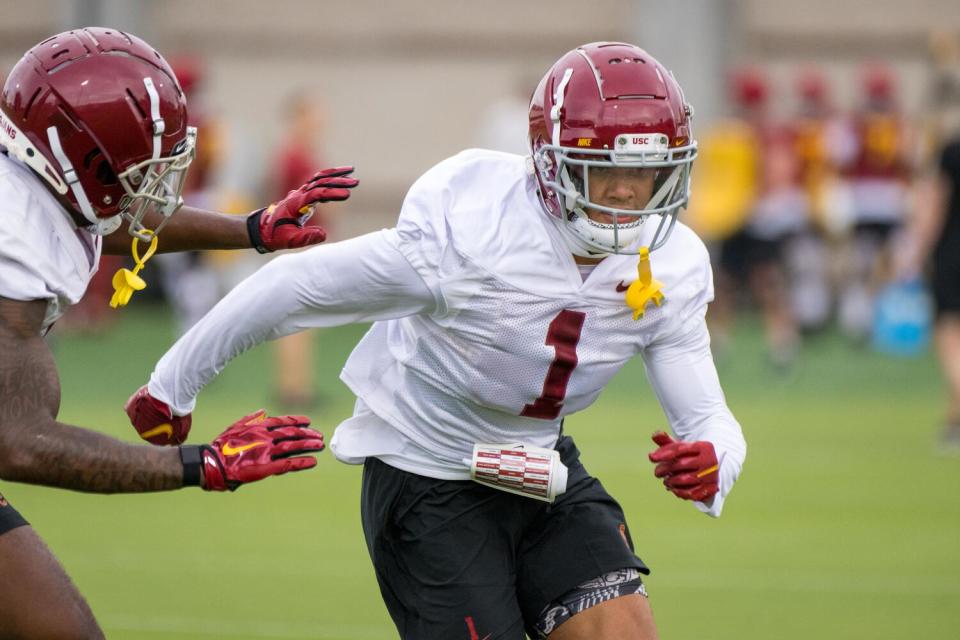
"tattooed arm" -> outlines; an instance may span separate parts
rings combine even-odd
[[[60,401],[60,385],[53,356],[39,333],[47,305],[45,301],[16,301],[0,297],[0,479],[99,493],[140,492],[170,490],[183,486],[183,466],[177,449],[132,445],[93,431],[61,423],[56,420]]]

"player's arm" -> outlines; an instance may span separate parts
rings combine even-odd
[[[178,444],[186,438],[197,394],[234,358],[259,343],[306,329],[396,318],[431,311],[437,307],[437,299],[397,247],[395,230],[386,230],[275,259],[237,286],[183,336],[159,361],[147,385],[132,396],[126,408],[133,424],[142,437],[155,444]],[[165,433],[156,432],[157,424],[172,424],[174,429]]]
[[[353,173],[353,167],[339,167],[319,172],[298,189],[290,192],[282,200],[244,216],[219,213],[183,206],[167,221],[159,235],[158,252],[172,252],[190,250],[255,248],[262,253],[307,246],[321,242],[327,237],[323,227],[305,225],[313,206],[326,202],[346,200],[359,181],[349,176]],[[121,229],[103,238],[103,253],[125,255],[130,253],[131,238],[125,222]],[[159,213],[150,212],[143,223],[148,228],[157,228],[162,219]]]
[[[268,417],[256,412],[234,424],[209,445],[164,449],[128,444],[97,432],[59,422],[60,385],[53,357],[39,333],[47,305],[45,301],[18,301],[0,298],[0,417],[0,479],[98,493],[143,492],[171,490],[194,484],[210,490],[235,489],[239,484],[314,466],[315,458],[302,455],[323,449],[322,435],[308,428],[309,420],[298,416]]]
[[[947,205],[950,191],[946,168],[942,166],[940,172],[927,174],[918,179],[915,189],[914,205],[907,226],[907,232],[903,248],[893,256],[897,279],[904,280],[915,278],[921,275],[925,261],[929,258],[933,248],[941,233],[946,220]],[[950,161],[944,160],[942,165]]]
[[[103,493],[170,490],[183,485],[183,466],[176,450],[159,450],[127,444],[93,431],[60,423],[56,419],[60,401],[60,385],[53,357],[39,332],[46,308],[46,301],[16,301],[0,298],[0,401],[0,477],[6,480]]]
[[[719,516],[725,499],[739,475],[746,455],[746,445],[740,426],[727,406],[710,350],[710,338],[702,313],[697,313],[684,329],[649,346],[643,354],[647,375],[677,439],[661,432],[653,436],[658,449],[649,456],[656,465],[655,474],[663,480],[666,487],[680,498],[694,501],[700,510],[712,516]]]

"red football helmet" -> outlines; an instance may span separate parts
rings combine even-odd
[[[768,101],[769,93],[769,84],[766,76],[758,67],[743,67],[736,70],[731,77],[730,93],[733,100],[740,108],[751,109],[764,107]]]
[[[638,253],[641,228],[648,217],[656,215],[661,219],[649,246],[652,251],[666,242],[678,214],[688,201],[690,169],[697,152],[690,125],[692,111],[672,74],[645,51],[631,44],[602,42],[584,45],[563,55],[544,76],[533,95],[529,112],[529,141],[541,200],[548,213],[560,220],[571,249],[577,255],[590,256],[606,253]],[[599,204],[590,200],[590,168],[655,168],[657,172],[652,199],[641,209],[622,209]],[[587,208],[612,215],[612,224],[598,223],[587,216]]]
[[[827,79],[821,70],[812,66],[808,66],[801,71],[798,76],[796,82],[796,91],[801,101],[809,108],[818,109],[822,109],[826,108],[829,102],[829,88]]]
[[[182,205],[181,193],[186,172],[194,156],[196,131],[187,124],[186,99],[171,69],[163,57],[144,41],[120,31],[103,28],[85,28],[55,35],[30,49],[10,71],[0,99],[0,145],[29,166],[90,223],[93,232],[107,234],[117,229],[123,217],[130,221],[130,233],[147,241],[151,233],[140,223],[150,204],[165,216],[163,223]]]
[[[892,69],[880,62],[866,64],[863,70],[863,89],[868,101],[877,104],[885,104],[893,102],[895,95],[895,83]]]

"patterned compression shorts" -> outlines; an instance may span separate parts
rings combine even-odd
[[[565,594],[545,607],[536,623],[539,640],[543,640],[558,627],[574,615],[595,606],[621,596],[635,594],[647,595],[640,573],[637,569],[629,568],[611,572],[583,583],[573,590]]]

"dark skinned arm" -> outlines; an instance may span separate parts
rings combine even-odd
[[[223,249],[248,249],[252,247],[251,241],[246,224],[246,216],[219,213],[183,206],[170,219],[160,232],[157,251],[161,253],[194,250]],[[113,233],[103,238],[103,254],[130,255],[132,238],[127,231],[128,224],[125,220],[121,227]],[[158,214],[151,212],[145,218],[144,225],[148,228],[155,228],[163,218]]]
[[[46,307],[46,301],[17,301],[0,297],[0,479],[98,493],[142,492],[172,490],[183,486],[183,466],[177,449],[132,445],[96,432],[57,421],[60,399],[60,384],[53,356],[40,334]]]

